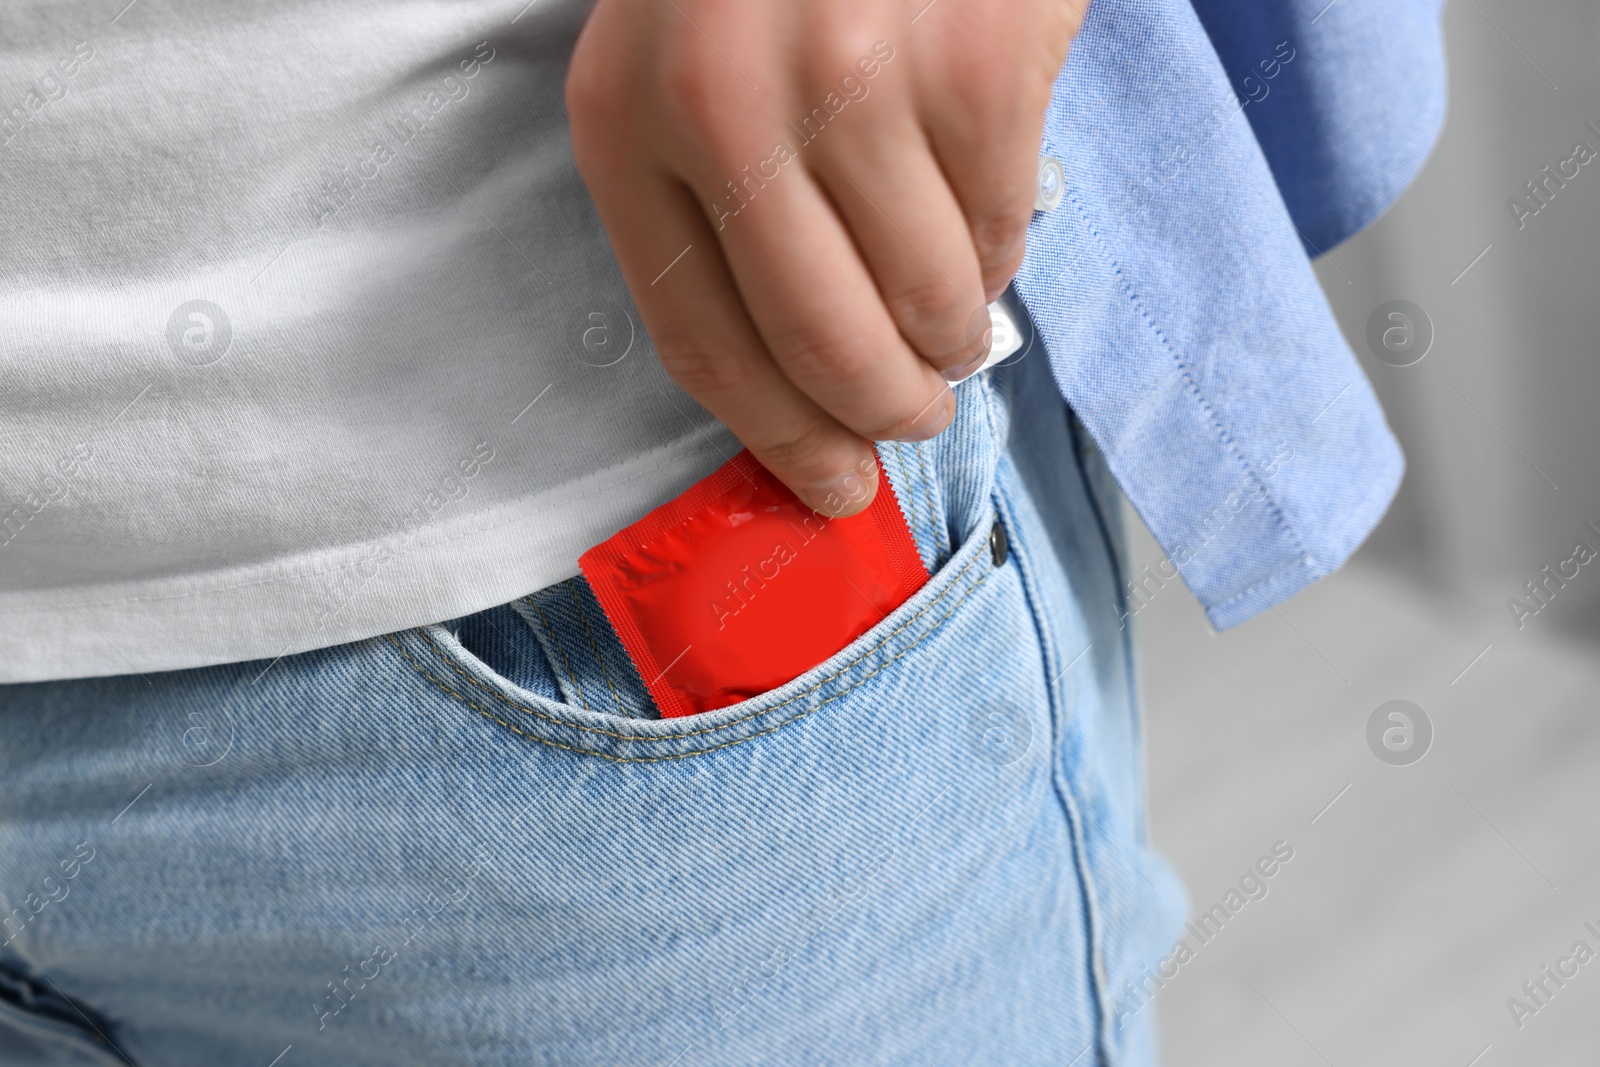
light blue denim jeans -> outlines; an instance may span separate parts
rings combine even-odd
[[[882,456],[932,579],[915,597],[830,660],[761,698],[697,716],[661,721],[581,580],[467,619],[263,663],[0,688],[0,1063],[164,1067],[374,1065],[1077,1065],[1153,1063],[1152,1010],[1118,1018],[1115,1007],[1172,946],[1184,903],[1171,872],[1146,846],[1130,635],[1121,627],[1120,533],[1109,480],[1035,353],[963,386],[954,428],[927,445],[881,445]]]

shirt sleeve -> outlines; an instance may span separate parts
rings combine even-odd
[[[1360,0],[1289,2],[1264,15],[1239,0],[1209,0],[1202,14],[1190,0],[1096,0],[1057,84],[1045,123],[1044,150],[1064,162],[1067,190],[1060,209],[1035,216],[1016,289],[1034,320],[1060,390],[1102,451],[1122,489],[1167,553],[1165,579],[1180,573],[1219,630],[1266,610],[1342,564],[1381,518],[1401,480],[1404,459],[1316,281],[1309,259],[1375,217],[1417,171],[1437,131],[1444,99],[1435,2],[1376,5]],[[1130,584],[1125,611],[1137,611],[1137,590]]]
[[[1194,9],[1228,75],[1243,97],[1264,93],[1274,105],[1246,108],[1244,112],[1309,254],[1322,255],[1381,215],[1413,179],[1438,136],[1445,114],[1445,71],[1441,24],[1442,0],[1328,0],[1267,4],[1252,0],[1193,0]],[[1272,63],[1278,43],[1286,41],[1295,54],[1292,63]],[[1266,77],[1275,65],[1277,77]]]

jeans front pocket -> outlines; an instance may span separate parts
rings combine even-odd
[[[440,722],[440,707],[454,708],[455,789],[473,801],[463,820],[496,845],[500,890],[459,923],[451,979],[465,995],[525,1004],[511,1029],[535,1063],[685,1063],[1069,1063],[1093,1041],[1097,1017],[1086,916],[1071,834],[1052,784],[1050,682],[1019,567],[999,551],[994,501],[921,592],[840,653],[776,690],[733,706],[677,720],[637,720],[543,697],[490,671],[441,627],[392,636],[419,724]],[[562,1006],[559,1014],[536,1010],[528,995]]]

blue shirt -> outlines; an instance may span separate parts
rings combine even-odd
[[[1043,150],[1064,163],[1067,191],[1060,209],[1035,216],[1016,289],[1036,323],[1058,384],[1153,535],[1220,630],[1266,610],[1342,564],[1383,515],[1404,473],[1401,452],[1317,282],[1309,262],[1375,218],[1410,182],[1436,137],[1445,111],[1439,0],[1293,0],[1268,7],[1236,0],[1096,0],[1057,84],[1045,124]]]

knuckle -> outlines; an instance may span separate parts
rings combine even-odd
[[[819,35],[810,42],[804,69],[800,76],[801,82],[807,92],[819,102],[829,94],[838,94],[841,78],[854,72],[857,63],[862,57],[871,55],[874,42],[873,36],[855,28],[847,30],[839,29]]]
[[[1006,96],[1012,89],[1012,75],[996,75],[1011,68],[1015,57],[1006,55],[996,45],[998,35],[992,32],[979,32],[967,41],[980,44],[964,43],[962,47],[945,49],[940,55],[940,64],[949,85],[960,87],[959,105],[963,117],[970,121],[990,118],[1002,111]]]
[[[564,95],[569,114],[573,118],[591,116],[600,110],[609,95],[612,83],[606,75],[604,67],[588,60],[588,52],[582,48],[581,44],[575,53],[564,82]]]
[[[1006,286],[1017,274],[1021,267],[1025,249],[1020,243],[1011,255],[999,259],[983,267],[982,272],[983,285],[986,293]]]
[[[985,212],[968,222],[980,262],[987,269],[1020,257],[1020,248],[1027,229],[1030,211],[1017,205],[1007,205]]]
[[[733,76],[717,54],[691,62],[680,57],[698,54],[691,44],[678,49],[677,57],[666,61],[656,86],[658,113],[662,122],[659,134],[672,146],[669,154],[698,179],[694,184],[709,182],[713,185],[736,175],[741,167],[763,155],[752,148],[752,131],[762,127],[753,121],[750,108],[740,106],[738,93],[728,79]]]
[[[575,63],[569,70],[564,86],[564,96],[570,124],[575,132],[602,117],[606,106],[609,88],[601,77]]]
[[[867,373],[872,360],[870,344],[863,343],[863,339],[840,333],[812,333],[800,327],[773,338],[772,349],[779,362],[801,377],[855,380]]]
[[[729,115],[731,98],[729,80],[723,69],[720,58],[696,41],[681,38],[670,45],[664,46],[657,75],[661,103],[670,122],[702,143],[715,144],[721,140]]]
[[[706,352],[703,347],[688,343],[675,343],[665,339],[657,339],[658,358],[670,377],[686,392],[698,399],[712,400],[720,397],[746,394],[754,383],[750,364],[743,360]]]
[[[763,464],[772,470],[804,482],[816,481],[830,473],[824,458],[827,454],[828,436],[819,425],[802,425],[780,431],[770,439],[761,441],[757,444]]]
[[[882,405],[880,409],[872,413],[873,419],[870,425],[864,427],[861,432],[866,437],[872,440],[891,440],[898,439],[911,429],[925,409],[926,405],[914,403],[890,402]]]
[[[611,154],[608,150],[617,140],[613,135],[618,126],[626,122],[625,105],[622,99],[623,90],[605,70],[594,65],[573,63],[564,85],[565,102],[568,114],[570,138],[575,160],[581,170],[596,167]]]
[[[920,331],[925,328],[942,324],[949,317],[953,296],[952,288],[941,279],[919,279],[913,282],[896,287],[885,298],[889,310],[903,331],[914,329]]]
[[[953,288],[939,279],[921,281],[899,288],[886,296],[886,304],[893,318],[907,337],[912,338],[923,355],[942,369],[944,363],[962,359],[960,330],[966,316],[956,304]]]

